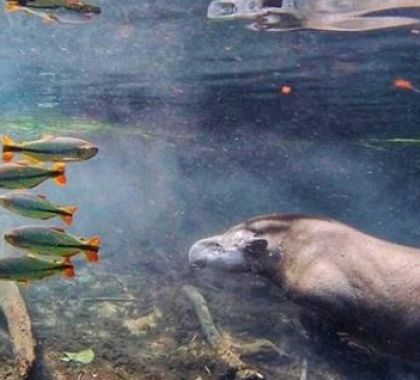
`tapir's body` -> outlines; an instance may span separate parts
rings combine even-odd
[[[290,299],[305,308],[312,310],[331,324],[337,332],[345,333],[358,342],[389,355],[396,356],[408,361],[420,362],[420,249],[394,244],[363,233],[351,227],[329,219],[282,215],[271,215],[250,220],[235,227],[220,235],[194,243],[190,251],[190,262],[199,266],[208,265],[235,271],[254,271],[268,278],[284,289]]]

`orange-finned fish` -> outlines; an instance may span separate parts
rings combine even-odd
[[[412,91],[418,93],[420,93],[420,90],[413,86],[413,85],[409,80],[403,79],[395,79],[393,83],[393,87],[397,89],[408,91]]]
[[[101,14],[101,8],[99,7],[87,4],[79,0],[6,0],[6,4],[5,8],[6,12],[24,12],[30,15],[42,18],[47,23],[56,22],[62,24],[69,24],[76,25],[85,24],[91,21],[95,15]],[[52,13],[51,10],[61,9],[59,8],[72,12],[70,13],[79,14],[82,18],[82,20],[74,20],[62,17],[57,14]]]
[[[15,213],[26,217],[44,220],[53,218],[58,216],[68,225],[72,224],[74,214],[75,214],[78,208],[74,206],[65,206],[54,203],[48,200],[45,196],[39,195],[35,195],[25,191],[17,191],[9,193],[0,196],[0,204],[7,209]]]
[[[52,136],[48,135],[38,140],[18,143],[10,137],[6,135],[2,135],[3,153],[3,161],[8,162],[12,160],[15,153],[21,153],[30,160],[59,162],[76,161],[81,161],[89,159],[95,156],[98,151],[98,147],[85,140],[71,137]]]
[[[50,168],[38,165],[29,165],[25,163],[8,163],[0,165],[0,188],[15,189],[30,189],[50,178],[54,178],[56,184],[60,186],[66,185],[67,181],[65,174],[65,163],[55,163],[52,168]]]
[[[23,283],[28,283],[33,280],[38,280],[61,273],[66,277],[71,278],[75,276],[74,266],[72,264],[63,262],[58,260],[47,260],[30,256],[25,256],[23,257],[12,257],[0,259],[0,280],[8,280]]]
[[[18,248],[21,248],[35,254],[51,256],[57,256],[64,257],[66,262],[70,262],[71,257],[81,252],[85,254],[88,261],[95,262],[99,260],[98,252],[100,248],[100,237],[93,237],[89,239],[80,238],[70,234],[66,233],[63,229],[59,228],[42,226],[26,226],[17,228],[4,234],[5,240],[10,244]]]

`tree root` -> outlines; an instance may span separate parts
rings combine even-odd
[[[20,376],[24,379],[28,379],[35,368],[36,356],[36,342],[32,334],[31,320],[27,310],[25,302],[16,284],[12,282],[0,281],[0,308],[6,319],[11,340],[13,344],[14,351],[18,361],[18,371]]]

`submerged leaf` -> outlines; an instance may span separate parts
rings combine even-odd
[[[71,361],[80,363],[84,364],[88,364],[92,362],[94,359],[95,355],[93,350],[92,349],[88,349],[78,352],[64,352],[64,357],[60,359],[63,361],[69,362]]]

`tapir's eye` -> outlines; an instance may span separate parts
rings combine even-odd
[[[263,7],[270,7],[277,8],[281,8],[283,4],[283,0],[263,0],[263,4],[262,2]]]
[[[251,1],[248,5],[248,9],[251,11],[255,11],[257,8],[257,3],[255,1]]]
[[[236,13],[237,12],[237,8],[235,5],[235,4],[228,2],[223,2],[218,4],[218,8],[220,15],[231,15]]]
[[[253,254],[257,254],[263,252],[267,249],[268,244],[267,240],[263,239],[255,239],[248,242],[247,243],[245,247],[245,249],[248,253]]]
[[[218,253],[222,253],[224,250],[222,245],[216,242],[212,242],[210,248],[214,251]]]

